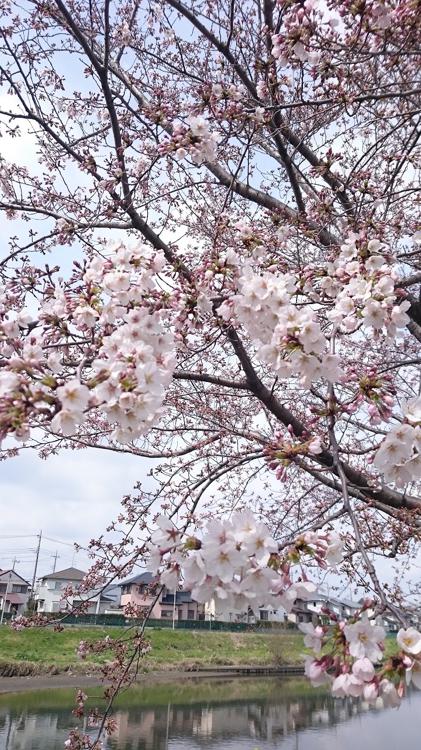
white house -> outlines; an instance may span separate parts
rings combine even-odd
[[[77,608],[82,602],[89,601],[89,605],[84,611],[89,614],[96,614],[101,613],[106,609],[110,608],[112,601],[98,590],[85,591],[78,596],[77,594],[69,598],[65,598],[65,591],[70,585],[76,592],[87,573],[72,567],[43,576],[38,580],[35,595],[35,599],[38,613],[53,613],[63,612],[72,608]]]
[[[0,612],[21,614],[26,610],[29,597],[29,582],[13,570],[0,570]]]
[[[306,601],[306,607],[309,612],[316,616],[315,619],[319,617],[323,617],[323,609],[329,610],[338,616],[342,620],[346,620],[353,616],[355,612],[362,606],[358,602],[354,602],[345,599],[341,599],[322,593],[316,593]]]
[[[250,624],[254,624],[260,621],[275,622],[281,623],[285,622],[288,616],[285,610],[281,607],[276,609],[269,607],[263,607],[255,606],[252,610],[251,606],[248,611],[235,609],[228,610],[219,608],[217,602],[213,599],[204,605],[206,620],[213,620],[229,622],[241,622]]]
[[[358,603],[343,599],[339,599],[323,593],[315,593],[306,600],[297,599],[289,613],[282,607],[275,609],[271,607],[255,607],[247,612],[238,610],[227,611],[218,609],[214,599],[205,605],[205,619],[235,622],[243,622],[253,624],[262,621],[277,623],[291,622],[296,624],[310,622],[317,623],[323,616],[323,609],[328,609],[333,612],[341,619],[346,620],[350,618],[361,605]]]

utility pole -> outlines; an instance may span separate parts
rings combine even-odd
[[[54,558],[54,562],[53,569],[52,573],[55,573],[57,558],[60,558],[60,556],[57,551],[56,551],[54,555],[51,555],[52,558]]]
[[[15,557],[13,560],[12,565],[12,569],[14,572],[14,570],[16,563],[17,563],[21,562]]]
[[[176,590],[174,590],[173,600],[173,604],[172,623],[172,628],[174,631],[175,627],[176,607]]]
[[[34,597],[34,593],[36,577],[37,570],[40,550],[42,535],[42,529],[38,535],[37,534],[38,539],[38,543],[36,551],[36,556],[33,574],[31,588],[31,598],[33,601]]]

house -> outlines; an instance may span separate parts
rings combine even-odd
[[[305,600],[298,598],[295,602],[289,614],[282,606],[277,609],[273,607],[259,607],[249,608],[248,612],[237,610],[227,611],[219,610],[213,599],[205,605],[206,619],[254,624],[258,622],[269,622],[283,624],[289,622],[295,624],[313,622],[314,625],[324,618],[323,609],[328,609],[336,614],[340,619],[345,620],[349,619],[361,605],[349,600],[344,600],[322,593],[315,593]]]
[[[204,607],[193,600],[189,591],[181,591],[171,592],[164,587],[155,603],[157,591],[153,589],[157,578],[148,572],[144,572],[121,583],[121,607],[129,610],[133,607],[133,612],[140,610],[148,610],[152,607],[150,614],[151,619],[199,620],[204,618]]]
[[[369,618],[375,618],[376,624],[381,626],[385,629],[386,633],[397,633],[402,626],[403,621],[407,622],[408,626],[412,626],[418,629],[420,625],[420,621],[416,616],[416,610],[408,610],[402,611],[398,609],[395,610],[396,614],[388,610],[382,612],[376,616],[374,608],[369,607],[366,611]],[[362,604],[364,600],[360,600],[360,604]]]
[[[68,599],[64,594],[65,590],[70,586],[76,590],[80,587],[81,581],[85,578],[86,574],[84,571],[72,567],[43,576],[38,580],[34,598],[36,603],[37,612],[42,613],[59,613],[80,606],[82,602],[89,601],[87,608],[83,611],[89,614],[98,614],[103,612],[107,609],[111,609],[115,603],[113,599],[98,589],[88,591],[84,591],[79,595],[73,596]]]
[[[116,610],[120,610],[121,590],[121,586],[113,584],[103,590],[101,597],[100,612],[104,614],[115,614]]]
[[[155,578],[151,573],[145,572],[126,580],[121,583],[121,591],[120,604],[121,608],[141,608],[149,609],[153,604],[155,597],[152,588]],[[150,618],[160,618],[160,606],[156,601],[150,614]]]
[[[211,621],[215,620],[217,621],[239,623],[254,624],[259,621],[274,622],[283,622],[286,616],[285,610],[281,607],[277,610],[270,607],[255,607],[253,610],[250,606],[248,610],[231,607],[227,608],[213,599],[212,599],[204,605],[205,619]]]
[[[29,583],[13,569],[7,570],[0,570],[0,611],[22,615],[26,610],[29,597]]]
[[[312,615],[309,621],[317,622],[324,617],[323,610],[328,610],[334,613],[341,620],[347,620],[354,615],[356,611],[360,608],[360,604],[346,599],[341,599],[320,592],[316,593],[304,603],[308,612]],[[298,620],[302,622],[307,620]]]
[[[175,592],[175,604],[174,601],[174,592],[169,592],[165,589],[160,598],[161,614],[161,619],[172,619],[174,614],[176,620],[201,620],[205,619],[204,614],[204,606],[192,599],[190,591],[179,591]]]

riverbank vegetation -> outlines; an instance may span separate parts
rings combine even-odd
[[[144,671],[154,671],[174,669],[191,670],[211,666],[285,666],[302,664],[306,650],[303,645],[303,636],[297,632],[257,633],[244,633],[197,631],[186,631],[150,629],[145,632],[152,648],[141,663]],[[107,635],[114,639],[122,636],[125,631],[119,628],[91,627],[87,628],[67,627],[61,632],[56,632],[51,628],[29,629],[22,632],[16,632],[7,626],[0,627],[0,675],[7,676],[50,673],[55,674],[68,671],[88,673],[97,670],[110,659],[110,653],[91,654],[83,661],[76,655],[80,641],[95,641],[103,638]],[[387,644],[388,651],[394,647],[392,638]]]
[[[293,665],[301,663],[304,651],[302,634],[289,632],[281,633],[245,633],[167,630],[152,629],[146,632],[152,648],[143,661],[144,670],[179,669],[194,669],[202,666],[271,665]],[[0,630],[0,674],[11,676],[15,674],[57,673],[69,670],[87,672],[104,664],[110,657],[109,653],[91,654],[83,661],[76,655],[80,640],[95,641],[108,635],[112,638],[120,638],[125,631],[119,628],[77,628],[69,627],[58,633],[51,628],[26,630],[22,632],[16,632],[4,625]]]

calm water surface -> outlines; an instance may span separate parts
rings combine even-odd
[[[190,680],[179,685],[172,683],[132,689],[121,698],[113,713],[119,726],[116,733],[106,746],[107,750],[194,750],[199,747],[217,750],[267,750],[275,748],[288,750],[421,750],[421,691],[410,695],[400,709],[374,710],[353,699],[334,700],[323,692],[313,689],[304,681],[294,680],[240,678],[235,680]],[[62,748],[70,727],[80,725],[71,715],[69,708],[75,692],[55,690],[0,696],[0,750],[56,750]],[[89,689],[91,706],[101,705],[101,689]]]

